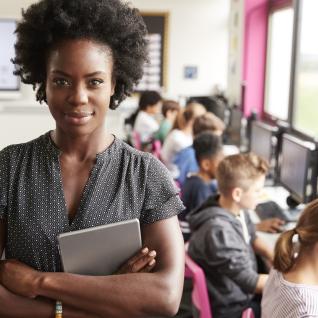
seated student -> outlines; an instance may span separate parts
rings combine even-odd
[[[154,134],[158,131],[159,125],[154,116],[160,113],[162,101],[161,103],[162,98],[159,93],[155,91],[146,91],[142,93],[139,102],[139,107],[137,111],[137,115],[133,126],[133,130],[140,136],[140,140],[143,145],[145,145],[151,142]]]
[[[196,159],[194,149],[192,145],[185,148],[177,153],[174,160],[174,164],[178,167],[179,175],[177,180],[181,187],[185,181],[188,174],[191,173],[195,173],[199,171],[199,167]],[[196,118],[193,124],[193,136],[195,137],[204,131],[208,131],[212,132],[217,135],[221,136],[225,128],[224,123],[217,117],[213,114],[208,112]]]
[[[186,242],[190,237],[190,231],[188,223],[185,218],[189,212],[199,206],[210,196],[217,193],[217,187],[215,179],[215,173],[218,163],[223,159],[222,142],[220,137],[208,131],[202,133],[195,137],[193,145],[197,162],[199,163],[199,171],[193,174],[187,178],[181,189],[181,198],[186,208],[179,216],[180,225],[184,238]]]
[[[294,229],[284,232],[280,237],[275,247],[274,266],[270,273],[269,278],[265,286],[262,302],[262,317],[267,318],[275,318],[314,317],[318,317],[318,200],[315,200],[306,207]]]
[[[162,144],[163,143],[174,124],[177,116],[181,108],[179,104],[175,101],[171,100],[164,100],[162,104],[162,114],[164,118],[161,122],[160,125],[159,130],[155,133],[154,138],[160,140]]]
[[[193,143],[193,124],[195,119],[205,113],[207,113],[203,105],[196,103],[191,103],[186,106],[184,110],[179,113],[176,121],[174,129],[169,133],[163,145],[161,152],[161,157],[164,163],[170,172],[173,178],[175,179],[179,176],[179,172],[178,168],[174,163],[175,155],[180,151],[185,148],[189,146]]]
[[[265,243],[255,234],[255,229],[246,210],[255,208],[260,193],[263,187],[268,166],[265,160],[251,153],[228,156],[222,160],[218,166],[216,173],[220,195],[212,196],[199,208],[189,214],[189,221],[192,233],[189,243],[189,254],[204,270],[214,318],[239,318],[246,307],[252,307],[256,318],[260,316],[260,305],[254,295],[262,293],[268,274],[258,274],[255,253],[259,254],[271,263],[273,257],[272,253]]]

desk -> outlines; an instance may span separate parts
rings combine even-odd
[[[266,242],[271,249],[272,250],[274,250],[276,243],[281,233],[269,233],[258,231],[257,232],[257,236],[261,238],[264,242]],[[288,230],[292,229],[296,226],[296,222],[288,222],[284,228],[284,230]]]
[[[270,187],[264,187],[264,197],[262,198],[264,201],[271,200],[275,201],[279,205],[285,210],[286,208],[286,213],[288,213],[293,219],[297,220],[305,206],[305,204],[301,204],[295,209],[290,209],[287,205],[286,200],[290,193],[284,188],[280,186]],[[257,235],[265,241],[269,246],[274,251],[275,244],[281,233],[269,233],[257,231]],[[255,211],[251,211],[251,218],[254,223],[259,223],[260,220]],[[289,222],[284,226],[284,230],[288,230],[294,228],[297,222]]]

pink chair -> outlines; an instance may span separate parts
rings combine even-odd
[[[131,135],[133,147],[137,149],[137,150],[141,150],[142,148],[141,139],[140,135],[137,131],[133,130]]]
[[[212,318],[212,316],[208,294],[205,277],[203,270],[191,259],[187,252],[185,254],[185,278],[191,278],[193,282],[192,299],[192,303],[197,309],[200,313],[199,318]]]
[[[151,152],[154,156],[160,160],[161,160],[160,153],[161,155],[161,147],[162,149],[161,141],[159,140],[154,140],[152,143],[152,148]]]
[[[252,309],[253,308],[248,308],[243,312],[242,317],[243,318],[254,318],[254,313]]]
[[[192,303],[196,308],[199,312],[199,318],[213,318],[211,310],[211,305],[209,299],[207,287],[206,282],[205,275],[203,271],[200,266],[193,261],[186,251],[185,254],[185,278],[191,278],[193,282],[192,299]],[[242,314],[242,318],[254,318],[254,314],[252,308],[247,308]],[[185,248],[188,249],[188,244],[186,244]]]

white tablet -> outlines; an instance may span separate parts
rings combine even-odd
[[[64,271],[66,272],[85,275],[93,275],[97,276],[113,274],[119,267],[140,250],[142,246],[139,219],[131,219],[133,220],[124,221],[85,229],[61,234],[58,237],[60,254]]]

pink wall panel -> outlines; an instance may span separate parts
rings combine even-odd
[[[243,104],[244,113],[247,117],[253,109],[254,110],[261,114],[263,109],[264,97],[264,84],[266,61],[267,24],[269,6],[267,0],[245,0],[245,19],[244,42],[243,67],[243,83],[245,83],[244,97]]]

